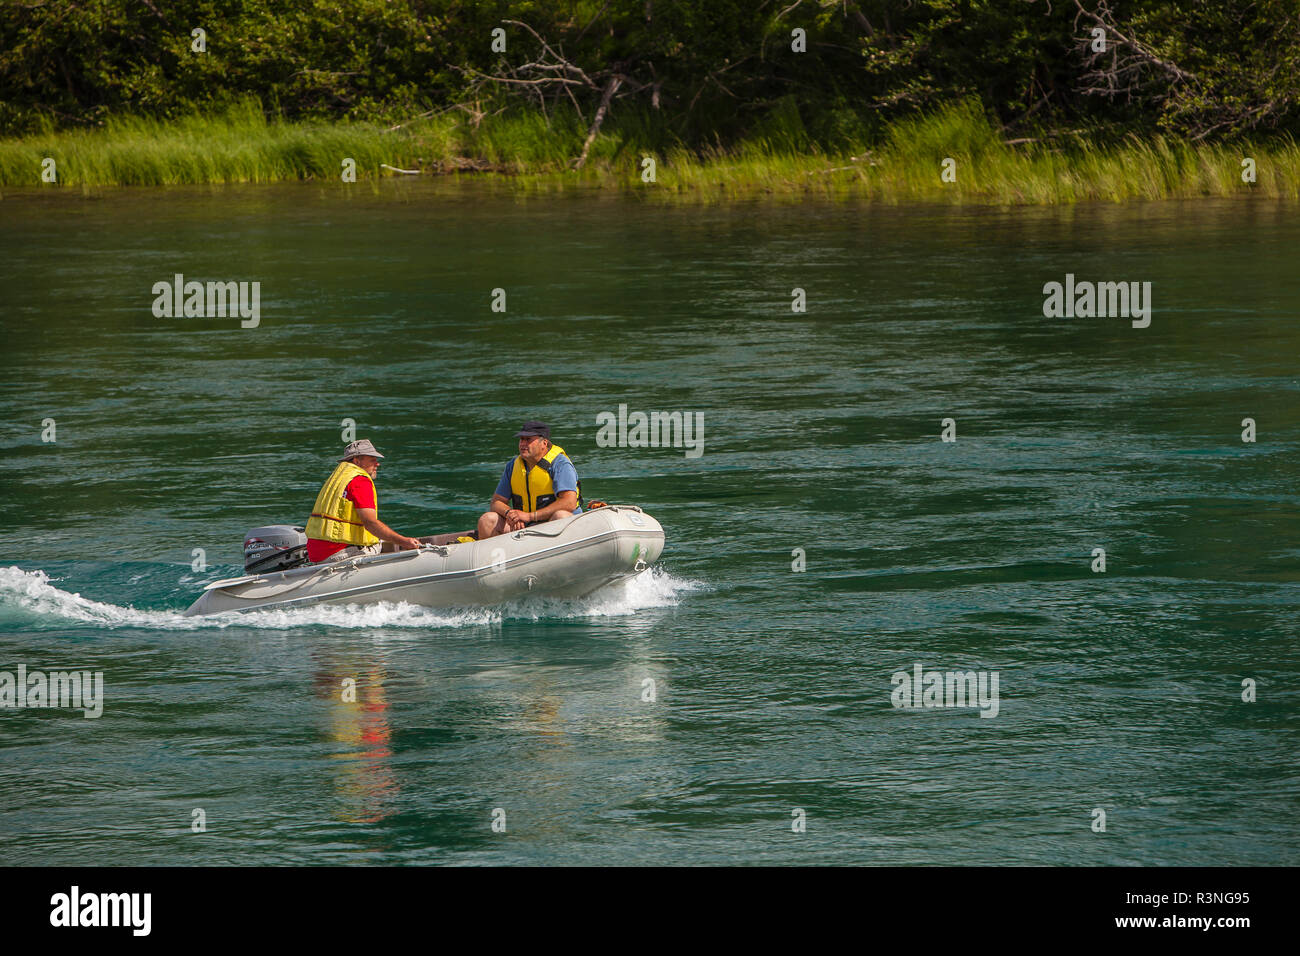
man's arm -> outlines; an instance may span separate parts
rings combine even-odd
[[[515,459],[511,459],[506,465],[489,506],[490,511],[504,518],[506,525],[506,530],[512,532],[522,529],[525,525],[524,512],[513,509],[508,496],[511,490],[511,477]]]
[[[384,541],[388,541],[399,546],[400,550],[418,549],[422,544],[416,539],[407,537],[396,532],[377,518],[377,509],[371,508],[357,508],[356,513],[360,521],[369,532]]]
[[[507,531],[511,532],[519,530],[525,527],[529,520],[526,512],[512,508],[508,500],[498,494],[494,494],[490,507],[491,511],[501,516],[505,519]]]

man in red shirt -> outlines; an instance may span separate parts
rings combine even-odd
[[[421,541],[398,533],[377,518],[377,496],[374,483],[381,455],[370,440],[361,439],[348,444],[337,466],[320,491],[306,526],[308,558],[312,563],[380,553],[382,540],[392,542],[401,550],[419,549]]]

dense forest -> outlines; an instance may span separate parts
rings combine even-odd
[[[1211,3],[1158,0],[710,0],[694,3],[641,0],[5,0],[0,5],[0,136],[92,127],[125,115],[168,120],[214,111],[253,97],[267,115],[292,120],[345,119],[398,124],[453,110],[475,127],[490,116],[528,111],[608,133],[636,124],[639,138],[693,149],[728,146],[754,136],[791,149],[843,150],[882,133],[890,122],[958,102],[977,103],[1005,137],[1038,137],[1082,129],[1117,138],[1134,131],[1206,142],[1295,133],[1300,125],[1300,9],[1295,0],[1221,0]]]

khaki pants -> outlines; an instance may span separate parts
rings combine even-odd
[[[326,563],[358,557],[376,555],[380,553],[382,542],[367,546],[347,546],[319,563]]]

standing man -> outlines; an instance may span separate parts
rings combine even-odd
[[[381,455],[370,440],[361,439],[348,444],[336,467],[319,492],[306,527],[308,560],[314,563],[380,553],[381,541],[393,542],[400,550],[419,549],[420,541],[399,534],[377,518],[377,496],[374,483]]]
[[[487,512],[478,520],[477,531],[480,540],[505,533],[516,531],[533,524],[564,518],[580,513],[580,484],[573,464],[561,448],[551,443],[549,426],[539,421],[527,421],[516,435],[519,454],[507,464]]]

